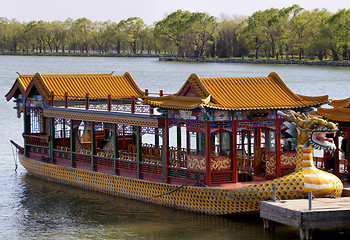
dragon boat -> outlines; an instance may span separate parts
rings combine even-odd
[[[313,148],[336,151],[332,137],[338,129],[336,124],[317,117],[310,117],[308,113],[329,101],[328,96],[305,96],[293,93],[276,72],[264,77],[229,78],[201,78],[195,74],[191,75],[176,94],[167,95],[160,91],[159,96],[140,89],[129,72],[119,76],[111,74],[64,74],[52,75],[36,73],[31,75],[19,75],[6,97],[7,101],[15,99],[17,116],[23,118],[23,146],[12,141],[17,148],[20,162],[28,172],[42,179],[71,185],[105,193],[144,201],[184,210],[216,215],[257,212],[260,202],[272,197],[274,191],[282,199],[302,198],[311,191],[315,197],[331,196],[340,197],[343,185],[335,175],[319,170],[314,165]]]

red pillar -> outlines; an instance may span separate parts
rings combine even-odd
[[[259,128],[255,128],[255,130],[254,137],[255,137],[254,141],[255,149],[261,148],[261,129]]]
[[[65,92],[64,94],[65,108],[68,108],[68,92]]]
[[[85,109],[88,110],[89,108],[89,93],[86,93],[85,100]]]
[[[107,103],[107,110],[110,111],[111,111],[111,94],[108,94]]]
[[[276,119],[276,134],[275,141],[276,159],[276,178],[280,178],[281,176],[281,119]]]
[[[54,106],[54,91],[51,91],[50,100],[50,106]]]
[[[233,169],[232,179],[234,183],[238,182],[238,176],[237,159],[237,120],[233,120],[232,123],[232,142],[231,146],[232,156],[232,171]]]
[[[210,132],[211,126],[211,122],[207,121],[205,123],[205,132],[206,136],[205,140],[206,144],[206,185],[210,186],[211,185],[211,181],[210,160],[210,140],[211,130]]]
[[[339,160],[340,156],[339,151],[340,153],[339,144],[339,135],[337,131],[335,138],[334,137],[334,142],[336,146],[336,149],[334,153],[334,158],[335,160],[334,165],[335,169],[334,169],[335,171],[335,175],[339,176]],[[324,163],[326,164],[326,160],[328,159],[324,159]]]
[[[135,96],[131,96],[131,113],[135,113]]]

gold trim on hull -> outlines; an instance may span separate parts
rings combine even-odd
[[[19,155],[20,162],[25,169],[36,177],[56,182],[80,187],[91,190],[98,191],[110,194],[157,204],[174,208],[191,211],[214,215],[223,215],[240,213],[257,212],[259,209],[260,201],[272,196],[272,191],[260,192],[262,199],[255,196],[257,195],[238,189],[218,189],[202,187],[172,185],[164,183],[158,183],[142,180],[134,179],[113,175],[73,168],[65,167],[33,160],[23,156]]]

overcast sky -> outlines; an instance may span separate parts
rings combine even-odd
[[[9,19],[15,18],[21,22],[28,22],[32,20],[42,20],[46,21],[63,20],[70,18],[76,19],[85,17],[93,21],[105,21],[109,20],[116,22],[132,17],[140,17],[149,25],[157,21],[161,20],[167,15],[179,9],[194,12],[206,12],[215,17],[219,17],[223,14],[228,16],[241,15],[249,16],[256,11],[263,10],[273,7],[278,8],[288,7],[297,4],[307,10],[311,10],[317,8],[321,9],[324,8],[334,13],[343,8],[350,9],[350,0],[54,0],[0,0],[0,17],[5,17]]]

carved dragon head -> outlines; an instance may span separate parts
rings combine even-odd
[[[283,115],[286,119],[291,121],[294,124],[286,123],[286,125],[289,129],[286,131],[297,139],[297,145],[304,145],[304,147],[308,147],[312,146],[317,149],[323,149],[327,151],[335,151],[336,147],[333,141],[335,134],[338,129],[337,124],[332,123],[327,121],[320,118],[307,116],[304,114],[299,114],[293,111],[290,111],[290,115],[284,113],[278,110],[278,114]]]

